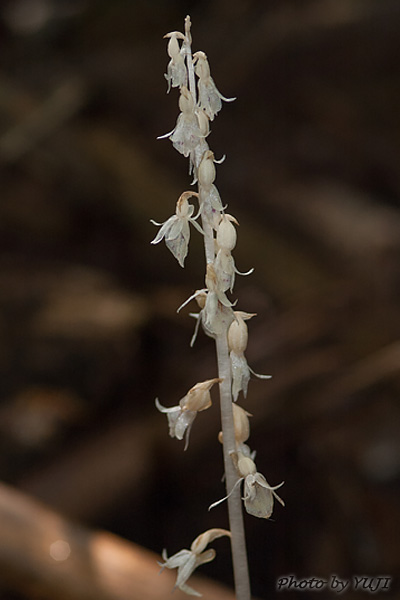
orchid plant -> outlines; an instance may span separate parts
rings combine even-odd
[[[206,410],[211,404],[210,390],[217,383],[219,387],[222,431],[219,436],[223,449],[226,488],[230,529],[211,529],[198,536],[189,549],[181,550],[169,558],[164,549],[162,568],[177,569],[176,587],[190,595],[201,595],[185,583],[196,567],[215,558],[214,549],[204,550],[217,537],[228,536],[231,541],[236,600],[250,600],[251,595],[246,550],[242,508],[242,501],[246,511],[253,516],[267,519],[272,515],[274,498],[284,504],[274,490],[284,485],[270,486],[264,476],[258,472],[254,461],[255,454],[246,443],[250,434],[249,413],[236,403],[240,394],[246,399],[251,374],[264,380],[271,376],[257,374],[248,365],[244,353],[247,347],[248,335],[247,321],[256,315],[234,309],[235,303],[227,296],[233,291],[236,275],[249,275],[254,269],[242,273],[237,270],[232,253],[236,245],[238,220],[226,211],[215,183],[217,162],[208,144],[211,123],[222,108],[222,101],[231,102],[236,98],[226,98],[218,90],[211,76],[207,55],[202,51],[192,52],[191,23],[189,15],[185,20],[185,33],[175,31],[164,35],[168,40],[167,52],[170,59],[165,77],[168,85],[168,92],[173,88],[179,88],[179,115],[174,129],[160,138],[169,138],[176,150],[189,160],[189,172],[198,191],[183,191],[176,204],[175,214],[163,223],[151,222],[160,228],[152,243],[157,244],[163,240],[182,268],[188,252],[191,225],[203,237],[206,263],[205,287],[196,291],[179,308],[196,301],[200,311],[191,315],[196,319],[195,331],[191,343],[192,347],[201,326],[206,335],[215,340],[218,371],[218,376],[193,386],[175,407],[163,407],[156,398],[156,408],[167,415],[170,436],[185,441],[184,450],[188,448],[190,431],[198,412]],[[198,203],[197,212],[188,199]],[[242,481],[244,489],[243,499],[240,490]],[[211,504],[211,508],[223,500]]]

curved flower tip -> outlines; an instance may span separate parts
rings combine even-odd
[[[211,387],[216,383],[222,380],[217,378],[198,383],[190,389],[184,397],[180,400],[179,405],[167,408],[161,405],[157,397],[155,403],[158,410],[167,415],[169,428],[169,435],[181,441],[185,435],[185,444],[184,451],[188,447],[190,431],[198,412],[205,410],[210,407],[212,403],[210,393]]]
[[[165,568],[172,569],[176,568],[178,569],[175,587],[190,595],[197,596],[201,596],[201,594],[186,584],[186,582],[192,574],[195,569],[202,564],[212,561],[215,557],[216,553],[214,549],[204,550],[210,542],[219,537],[232,535],[228,530],[220,529],[211,529],[199,535],[193,542],[189,550],[185,549],[168,558],[165,548],[162,553],[163,563],[158,563],[162,570]]]
[[[165,77],[168,83],[168,93],[172,87],[181,87],[185,84],[187,76],[186,73],[186,68],[183,56],[179,44],[178,39],[185,40],[185,36],[181,33],[176,31],[165,34],[164,38],[169,38],[167,49],[167,52],[171,60],[170,61],[167,68],[167,73]]]

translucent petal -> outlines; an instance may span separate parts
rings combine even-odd
[[[174,435],[170,437],[175,437],[180,440],[182,440],[185,433],[188,428],[190,429],[195,419],[197,412],[193,411],[181,411],[179,416],[174,425]]]
[[[181,408],[180,406],[176,406],[170,407],[168,408],[161,405],[157,397],[155,400],[155,402],[156,406],[159,411],[163,413],[169,413],[180,412]]]
[[[245,481],[245,492],[244,503],[246,511],[250,514],[259,518],[264,518],[268,519],[271,515],[273,510],[273,498],[271,490],[260,486],[252,479],[248,483],[247,481],[251,476],[249,475]]]
[[[168,248],[172,253],[178,261],[181,267],[184,267],[184,261],[187,255],[188,251],[188,241],[181,232],[176,238],[172,239],[166,239],[166,244]]]
[[[178,586],[180,590],[189,595],[200,597],[203,595],[186,584],[184,583],[183,583],[179,586]]]
[[[168,83],[168,88],[167,92],[169,92],[171,88],[180,87],[186,84],[187,74],[185,64],[183,59],[179,54],[178,57],[171,59],[168,65],[167,70],[167,74],[164,75]]]
[[[250,378],[250,371],[245,358],[243,354],[237,354],[231,350],[230,355],[232,374],[232,392],[235,403],[241,390],[244,396],[245,398],[247,394],[248,383]]]
[[[204,81],[205,80],[200,79],[198,83],[199,98],[199,102],[201,109],[203,109],[211,121],[213,120],[215,115],[221,110],[222,106],[221,97],[218,91],[212,78],[210,77]]]
[[[222,106],[221,100],[228,102],[234,101],[237,98],[226,98],[219,92],[212,78],[213,77],[203,77],[198,81],[199,101],[200,107],[205,111],[210,120],[213,120],[215,115],[221,110]]]
[[[211,207],[218,211],[222,211],[223,207],[221,199],[218,191],[215,185],[212,185],[208,195],[207,200],[210,203]]]
[[[170,230],[170,229],[177,220],[177,219],[176,215],[173,215],[166,221],[162,224],[160,229],[155,237],[152,241],[151,244],[156,244],[160,242],[167,235]],[[157,225],[159,225],[155,222],[152,222]]]
[[[178,424],[181,413],[180,408],[179,411],[171,411],[167,413],[167,416],[169,428],[169,433],[170,437],[175,437],[178,439],[182,439],[183,435],[180,437],[176,434],[177,424]]]
[[[228,290],[233,291],[235,276],[235,265],[234,260],[230,252],[225,250],[221,248],[218,252],[215,262],[215,269],[221,291],[225,292]]]
[[[178,572],[176,582],[176,587],[181,588],[182,585],[186,583],[186,582],[191,575],[195,569],[197,565],[197,556],[192,552],[190,552],[185,560],[180,564],[178,568]]]
[[[175,239],[176,238],[180,235],[184,227],[185,221],[185,220],[176,216],[174,220],[173,221],[172,220],[168,229],[165,233],[165,237],[166,241]]]
[[[167,553],[165,548],[162,553],[162,557],[165,563],[158,563],[163,569],[168,568],[170,569],[177,568],[183,564],[189,559],[192,554],[192,552],[186,549],[180,551],[169,558],[167,557]]]
[[[283,500],[276,494],[274,490],[282,486],[283,482],[277,486],[271,487],[267,482],[262,474],[258,472],[254,474],[248,475],[245,480],[245,491],[244,502],[246,510],[248,513],[260,518],[269,518],[271,515],[273,510],[274,496],[284,505]]]
[[[176,126],[170,138],[171,141],[175,149],[186,157],[193,151],[200,142],[202,136],[194,113],[188,115],[181,113],[178,118]]]

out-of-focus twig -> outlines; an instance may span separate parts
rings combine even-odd
[[[68,521],[60,515],[46,508],[30,498],[4,484],[0,484],[0,581],[10,590],[45,600],[148,600],[163,600],[169,596],[175,581],[174,574],[167,572],[158,577],[157,555],[109,533],[91,531]],[[234,600],[233,594],[221,585],[193,578],[194,586],[210,600]],[[177,589],[173,600],[182,600],[187,597]]]
[[[78,79],[65,81],[54,90],[44,102],[24,117],[0,137],[0,163],[11,164],[16,162],[55,131],[77,112],[84,102],[86,95],[84,85]]]

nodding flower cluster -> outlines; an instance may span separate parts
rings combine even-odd
[[[167,246],[183,268],[187,256],[190,237],[190,224],[203,236],[206,259],[205,287],[198,290],[184,302],[178,310],[193,300],[197,301],[200,311],[191,315],[197,320],[191,346],[195,340],[200,326],[207,335],[215,339],[225,335],[228,351],[227,356],[232,404],[235,447],[229,454],[237,474],[236,482],[227,497],[244,481],[244,506],[247,512],[260,518],[269,518],[272,513],[274,497],[284,504],[274,490],[282,485],[271,487],[257,470],[254,462],[255,454],[246,443],[250,433],[249,418],[250,414],[236,403],[241,391],[245,399],[251,374],[261,378],[271,377],[257,374],[248,366],[245,354],[248,338],[247,321],[256,314],[234,310],[235,303],[226,295],[233,292],[236,274],[249,275],[253,269],[241,274],[237,269],[232,253],[236,245],[238,220],[226,211],[215,183],[216,171],[216,160],[207,143],[211,123],[222,107],[222,101],[230,102],[235,98],[225,98],[218,90],[210,73],[210,68],[206,54],[200,50],[192,54],[191,45],[190,18],[186,16],[184,33],[174,31],[164,36],[168,41],[167,51],[170,58],[165,77],[169,88],[179,88],[179,115],[174,129],[160,138],[169,138],[175,149],[189,160],[189,174],[193,176],[192,186],[197,183],[198,191],[184,191],[176,203],[175,214],[162,223],[151,221],[160,228],[151,244],[157,244],[164,239]],[[216,383],[224,381],[219,377],[198,383],[189,390],[176,406],[166,408],[156,399],[157,410],[167,415],[170,436],[182,440],[185,436],[185,451],[188,445],[190,431],[197,413],[211,406],[210,388]],[[197,566],[214,558],[215,551],[204,551],[205,546],[212,540],[223,535],[231,535],[229,531],[214,528],[195,539],[190,550],[183,550],[168,559],[164,550],[162,567],[178,568],[176,587],[191,595],[200,595],[186,585],[186,580]],[[198,201],[198,211],[188,200]],[[218,439],[223,442],[222,431]]]

